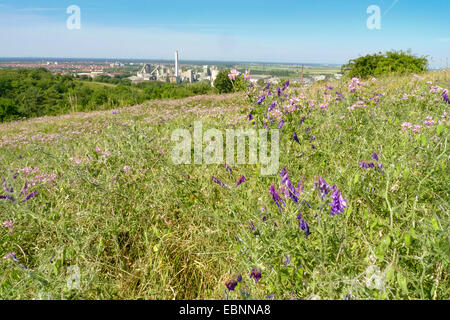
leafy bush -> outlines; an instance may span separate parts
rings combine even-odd
[[[214,86],[220,94],[221,93],[229,93],[233,91],[233,85],[231,81],[228,76],[230,70],[221,70],[217,76],[214,82]]]
[[[389,51],[383,54],[379,53],[368,55],[350,60],[348,64],[342,66],[341,70],[343,74],[349,77],[355,77],[366,78],[370,76],[378,76],[391,73],[399,74],[414,73],[420,73],[427,70],[428,62],[427,57],[417,57],[411,54],[411,52],[395,51]]]
[[[228,93],[242,91],[246,90],[248,87],[248,82],[241,73],[233,80],[229,79],[230,69],[225,69],[220,71],[217,77],[214,82],[214,86],[219,93]]]

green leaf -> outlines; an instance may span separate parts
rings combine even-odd
[[[404,294],[408,294],[407,284],[407,280],[401,273],[397,273],[397,281]]]

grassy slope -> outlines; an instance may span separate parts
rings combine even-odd
[[[193,120],[202,120],[204,128],[228,129],[231,122],[253,127],[245,117],[253,105],[241,95],[209,96],[154,102],[120,110],[117,115],[109,111],[40,118],[22,122],[8,123],[0,125],[0,174],[14,190],[14,197],[24,199],[19,194],[25,182],[37,182],[28,189],[39,193],[27,202],[0,200],[0,221],[14,219],[14,231],[0,228],[0,255],[14,251],[21,262],[16,263],[9,259],[0,259],[0,298],[170,299],[222,298],[226,296],[224,282],[239,272],[244,280],[235,291],[228,293],[231,298],[263,298],[273,293],[276,299],[305,298],[343,298],[348,294],[357,298],[401,298],[448,299],[449,226],[448,117],[441,124],[423,128],[421,134],[401,130],[402,122],[422,124],[427,115],[439,120],[448,107],[438,93],[429,93],[427,79],[446,87],[442,74],[426,74],[425,79],[412,81],[410,77],[381,79],[353,94],[348,93],[346,82],[332,84],[347,97],[343,101],[331,103],[327,112],[306,107],[287,115],[281,143],[280,169],[285,165],[293,181],[302,180],[305,187],[301,197],[311,203],[311,208],[297,207],[289,200],[282,214],[272,202],[268,190],[272,183],[278,186],[279,176],[261,177],[257,166],[237,165],[230,176],[221,165],[172,165],[170,158],[172,130],[179,128],[192,129]],[[320,201],[312,185],[315,175],[323,176],[329,184],[337,186],[347,201],[348,208],[340,216],[329,216],[326,203]],[[360,97],[370,98],[373,91],[385,93],[378,108],[374,104],[350,112],[346,109]],[[359,168],[360,159],[369,161],[373,151],[377,151],[384,166],[384,173]],[[66,285],[73,265],[81,271],[80,290],[69,290]],[[243,173],[248,180],[237,188],[224,189],[210,181],[213,175],[232,186]],[[311,234],[306,240],[295,219],[300,208],[310,227]],[[321,101],[324,87],[313,87],[303,92],[308,98]],[[262,280],[256,283],[248,277],[253,267],[262,269]],[[418,95],[423,92],[423,100],[413,97],[401,101],[404,93]],[[258,108],[255,113],[256,125],[260,127],[263,116]],[[292,140],[293,130],[300,136],[300,145]],[[23,169],[29,167],[39,170],[27,176]],[[42,181],[52,173],[58,174],[54,181]],[[292,262],[286,267],[283,262],[289,253]],[[250,231],[249,222],[254,223],[257,233]],[[307,118],[301,128],[298,123],[302,117]],[[316,138],[312,149],[310,139],[313,134]]]

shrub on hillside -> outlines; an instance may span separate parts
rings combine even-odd
[[[389,51],[383,54],[382,52],[365,56],[350,60],[348,64],[342,66],[341,70],[343,74],[349,77],[355,77],[366,78],[370,76],[378,76],[391,73],[399,74],[414,73],[418,73],[426,71],[428,64],[427,58],[423,57],[417,57],[409,52],[397,51]]]
[[[218,75],[214,82],[214,86],[219,93],[229,93],[233,92],[242,91],[248,88],[248,82],[242,74],[238,74],[236,70],[225,69],[220,71]],[[232,71],[236,72],[234,79],[229,76],[232,72]]]

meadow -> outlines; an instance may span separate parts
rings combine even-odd
[[[386,76],[366,80],[348,79],[302,87],[268,85],[226,95],[206,95],[175,100],[151,101],[125,108],[37,118],[0,124],[0,299],[449,299],[449,185],[449,72],[441,71],[418,75]],[[204,129],[253,128],[281,128],[279,175],[261,176],[258,165],[217,164],[211,165],[174,165],[171,160],[173,130],[182,128],[192,132],[194,121],[202,121]]]

